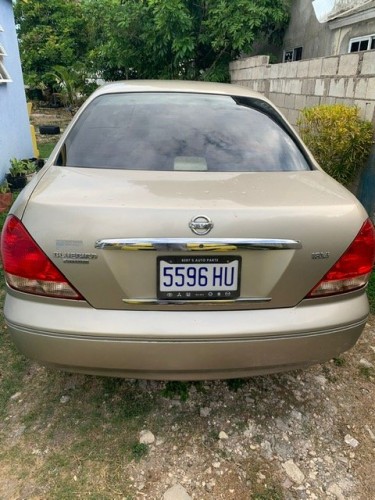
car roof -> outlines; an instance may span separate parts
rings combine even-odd
[[[178,80],[129,80],[125,81],[118,81],[105,84],[96,90],[95,96],[105,94],[129,92],[175,92],[198,93],[229,95],[241,96],[260,99],[269,102],[266,98],[260,94],[240,85],[218,83]]]

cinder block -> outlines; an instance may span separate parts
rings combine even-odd
[[[263,66],[262,69],[263,69],[263,73],[262,78],[269,80],[268,79],[270,78],[271,66],[269,65],[265,66]]]
[[[366,100],[375,100],[375,78],[369,78],[368,81],[367,89],[366,90]],[[375,55],[375,52],[374,53]]]
[[[353,99],[354,95],[354,92],[355,82],[354,78],[348,78],[346,84],[345,98]]]
[[[278,74],[280,64],[272,64],[270,68],[270,78],[278,78],[279,75]]]
[[[359,54],[353,53],[355,54],[349,54],[341,55],[339,59],[338,74],[338,75],[347,76],[352,76],[357,74],[359,61]]]
[[[298,110],[304,109],[306,106],[306,96],[304,95],[297,95],[295,99],[295,108]]]
[[[255,67],[251,69],[252,74],[252,78],[258,80],[263,78],[263,68],[261,67]]]
[[[288,73],[288,66],[292,63],[283,63],[278,65],[278,77],[281,78],[286,78]]]
[[[296,109],[292,109],[288,111],[287,119],[291,124],[291,125],[295,127],[296,126],[299,115],[299,111],[295,110]]]
[[[253,87],[252,85],[253,90],[260,93],[264,93],[265,88],[263,80],[253,80]]]
[[[295,95],[286,95],[285,98],[285,108],[290,109],[294,109],[295,107]]]
[[[265,93],[266,88],[265,81],[264,79],[260,79],[259,81],[258,79],[258,87],[257,91],[263,94]]]
[[[289,78],[295,78],[297,75],[297,71],[299,63],[299,61],[292,61],[294,62],[287,63],[286,72],[286,77]]]
[[[243,58],[237,61],[237,69],[247,69],[247,68],[251,67],[251,65],[250,58]]]
[[[285,107],[285,96],[286,98],[285,94],[282,93],[278,95],[280,96],[279,98],[279,102],[280,102],[279,106],[281,107]]]
[[[375,102],[371,101],[360,100],[356,100],[354,101],[355,105],[359,108],[361,118],[366,119],[364,120],[374,121],[375,117],[374,115],[375,109]]]
[[[294,79],[290,80],[290,92],[293,94],[300,94],[302,89],[302,80],[298,79]]]
[[[242,70],[244,77],[244,79],[254,80],[257,79],[257,75],[256,72],[257,68],[248,68]]]
[[[366,95],[368,83],[368,79],[366,78],[360,78],[362,79],[357,79],[355,83],[354,95],[355,99],[366,99]]]
[[[306,107],[314,107],[319,105],[320,103],[320,98],[317,96],[307,96],[306,99]]]
[[[335,97],[327,96],[326,97],[322,97],[321,102],[321,104],[328,105],[332,105],[336,103],[336,99]]]
[[[248,67],[257,67],[269,64],[269,56],[262,55],[260,56],[256,56],[248,58],[245,59],[246,63],[247,63]]]
[[[281,94],[273,92],[270,92],[269,97],[270,101],[276,106],[279,107],[282,105],[281,100]]]
[[[285,92],[287,94],[291,94],[291,80],[287,79],[282,80],[283,84],[282,83],[283,92]]]
[[[325,94],[327,85],[326,84],[326,80],[324,79],[317,79],[315,83],[315,95],[319,96],[323,96]]]
[[[297,74],[297,67],[299,63],[294,61],[295,62],[291,62],[279,64],[279,77],[284,78],[295,78]]]
[[[329,91],[330,92],[328,92],[330,96],[342,98],[345,97],[346,85],[345,86],[346,80],[345,78],[336,78],[330,80]]]
[[[335,104],[342,104],[346,106],[352,106],[354,105],[354,101],[353,99],[343,98],[336,98],[335,100]]]
[[[364,52],[363,57],[361,70],[361,74],[368,75],[375,75],[375,51]]]
[[[323,60],[322,58],[318,58],[316,59],[312,59],[309,61],[308,76],[309,77],[320,77],[322,73],[322,66]]]
[[[297,77],[302,78],[304,78],[308,76],[309,65],[309,61],[307,60],[303,60],[305,61],[300,61],[298,62],[297,71]]]
[[[337,73],[338,67],[339,57],[327,57],[329,58],[324,58],[322,62],[322,73],[321,71],[322,76],[335,76]]]
[[[271,80],[270,81],[270,93],[274,93],[278,92],[278,80],[273,79]]]
[[[315,79],[305,79],[303,80],[302,81],[302,94],[309,95],[314,95],[315,91]]]

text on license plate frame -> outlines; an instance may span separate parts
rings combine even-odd
[[[233,300],[239,297],[240,293],[241,263],[241,256],[215,256],[195,255],[193,256],[161,256],[157,258],[157,294],[158,300]]]

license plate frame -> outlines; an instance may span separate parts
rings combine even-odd
[[[190,301],[235,300],[240,296],[241,278],[241,266],[242,260],[240,256],[209,256],[203,255],[185,256],[172,256],[159,256],[157,259],[157,300]],[[207,270],[208,287],[190,286],[193,278],[189,279],[186,275],[188,267],[197,269],[205,267]],[[184,278],[180,275],[178,276],[180,285],[185,278],[185,281],[182,286],[177,287],[176,280],[173,284],[173,278],[169,273],[174,275],[177,267],[184,268],[185,271],[180,270]],[[174,270],[168,272],[166,278],[161,276],[161,271],[168,267]],[[220,269],[223,276],[221,285],[220,283],[220,275],[214,273]],[[233,277],[234,282],[229,287],[223,282],[227,279],[226,283],[230,282]],[[171,289],[165,286],[168,280],[171,282]],[[233,276],[231,272],[233,268]]]

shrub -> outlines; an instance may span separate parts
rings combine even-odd
[[[303,109],[298,124],[302,138],[322,168],[331,176],[346,186],[352,182],[359,170],[363,167],[371,149],[373,133],[372,124],[366,121],[360,120],[358,107],[351,107],[340,104],[324,105]]]

